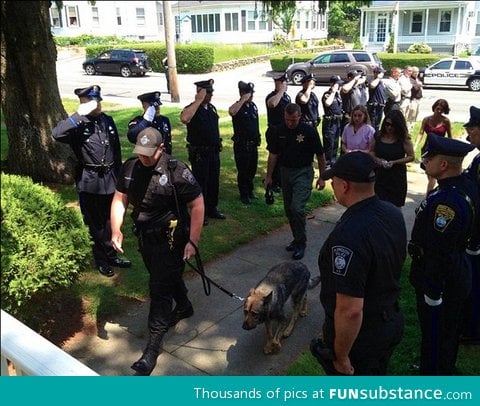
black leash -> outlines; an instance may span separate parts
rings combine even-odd
[[[210,284],[212,284],[220,290],[225,293],[231,297],[239,300],[243,302],[245,298],[239,296],[227,290],[207,276],[205,272],[198,248],[192,241],[189,241],[192,246],[194,247],[195,251],[195,259],[197,266],[194,266],[190,261],[186,260],[185,261],[191,268],[201,276],[204,290],[206,296],[209,296],[211,292],[211,288]]]

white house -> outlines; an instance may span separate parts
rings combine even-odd
[[[425,43],[432,47],[433,52],[443,52],[457,54],[466,49],[475,50],[480,44],[480,1],[373,1],[370,7],[361,7],[361,43],[365,49],[378,51],[385,50],[388,46],[392,35],[398,51],[406,51],[410,45],[417,43]]]
[[[52,33],[57,36],[78,36],[84,34],[103,36],[113,35],[133,40],[156,41],[164,41],[163,1],[96,1],[94,5],[87,1],[64,1],[60,10],[53,1],[50,10],[50,17]],[[170,1],[171,9],[176,25],[176,42],[187,43],[192,42],[235,43],[271,43],[276,33],[282,32],[265,15],[260,1]],[[328,37],[327,15],[318,13],[317,1],[296,1],[297,9],[294,19],[294,26],[289,35],[291,39],[317,40]]]

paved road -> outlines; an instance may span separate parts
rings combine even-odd
[[[254,83],[256,92],[254,98],[261,114],[265,114],[266,110],[264,100],[266,95],[273,90],[273,81],[266,73],[271,70],[269,62],[258,63],[245,66],[229,71],[204,74],[183,74],[178,76],[178,81],[180,93],[180,103],[170,103],[170,95],[166,93],[166,82],[164,74],[153,72],[144,77],[123,78],[119,76],[107,76],[103,75],[89,76],[82,69],[83,57],[60,59],[57,63],[57,75],[61,97],[74,97],[73,89],[93,84],[101,85],[102,93],[105,100],[132,106],[141,106],[136,96],[143,93],[155,90],[162,92],[162,102],[166,105],[182,107],[193,101],[195,89],[194,82],[211,78],[215,80],[215,90],[212,102],[218,109],[225,110],[238,99],[237,81],[241,80]],[[451,109],[449,116],[452,121],[464,122],[468,121],[470,105],[478,105],[479,92],[471,92],[467,89],[429,88],[424,90],[424,97],[420,107],[419,120],[432,113],[431,106],[438,98],[448,99]],[[293,100],[301,87],[290,85],[287,92]],[[326,86],[317,86],[314,90],[319,99],[327,88]]]

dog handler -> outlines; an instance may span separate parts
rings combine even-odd
[[[130,202],[133,206],[132,216],[139,245],[139,250],[149,274],[150,306],[148,318],[149,340],[141,358],[131,366],[140,375],[150,375],[156,364],[164,334],[179,321],[193,315],[193,307],[187,295],[187,289],[182,278],[185,265],[184,261],[195,255],[195,246],[199,243],[204,217],[204,203],[200,186],[186,165],[163,152],[163,138],[158,130],[148,127],[139,133],[134,151],[139,157],[127,160],[122,166],[111,208],[112,238],[113,246],[118,252],[122,252],[123,235],[121,231],[125,213]],[[172,311],[173,299],[177,305]]]
[[[333,166],[321,175],[324,180],[332,179],[333,190],[338,202],[347,209],[321,248],[318,259],[321,281],[320,300],[325,312],[325,320],[323,326],[323,338],[313,340],[310,347],[312,353],[323,367],[327,375],[385,375],[389,360],[395,347],[400,341],[403,334],[404,320],[398,301],[400,290],[400,274],[406,255],[406,227],[401,211],[389,202],[381,201],[374,192],[375,163],[369,154],[356,151],[341,156]]]

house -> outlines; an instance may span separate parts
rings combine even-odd
[[[364,49],[372,51],[385,51],[389,45],[391,38],[398,51],[406,51],[410,45],[418,43],[426,43],[431,47],[433,52],[457,54],[465,50],[474,51],[480,44],[480,1],[375,1],[368,7],[361,7],[361,16],[360,39]]]
[[[170,1],[171,12],[175,20],[176,40],[181,43],[200,42],[237,44],[244,43],[272,43],[276,34],[283,32],[268,17],[263,11],[260,1]],[[152,41],[165,41],[164,26],[163,1],[96,1],[93,5],[86,1],[63,1],[63,7],[58,9],[55,1],[51,3],[50,18],[52,33],[56,36],[77,36],[85,34],[100,36],[114,35],[131,40]],[[289,34],[290,39],[310,41],[327,38],[328,32],[326,13],[319,14],[316,1],[296,1],[297,8],[294,18],[294,25]]]

